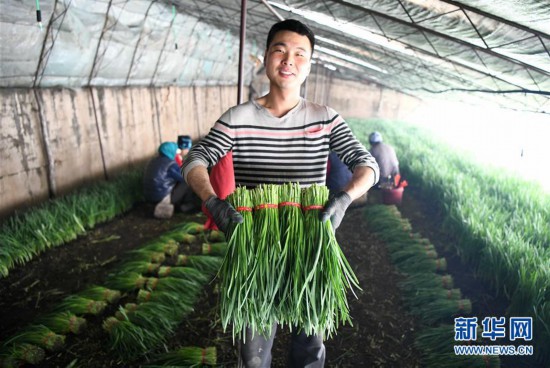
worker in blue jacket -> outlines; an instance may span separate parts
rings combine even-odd
[[[173,214],[175,206],[183,212],[189,212],[200,209],[200,203],[195,203],[196,196],[185,182],[181,173],[180,168],[175,159],[178,149],[178,145],[174,142],[163,142],[158,149],[158,155],[149,161],[145,170],[143,182],[144,196],[147,201],[155,204],[154,216],[158,218],[170,218]]]

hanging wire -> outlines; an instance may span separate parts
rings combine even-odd
[[[172,28],[174,37],[175,47],[176,51],[178,49],[177,38],[176,38],[177,36],[174,24],[175,24],[175,19],[177,14],[176,13],[176,9],[174,4],[172,4],[172,26],[173,24]]]
[[[39,0],[36,0],[36,17],[38,24],[39,27],[42,32],[43,29],[42,20],[40,6]]]

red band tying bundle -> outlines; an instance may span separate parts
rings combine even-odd
[[[279,207],[275,204],[262,204],[257,206],[253,209],[257,210],[269,208],[277,208]]]
[[[291,206],[300,208],[301,206],[301,204],[296,202],[281,202],[280,204],[279,202],[279,207],[287,206]]]
[[[240,206],[236,208],[237,211],[241,211],[250,212],[252,211],[252,208],[250,207]]]
[[[316,210],[320,210],[324,209],[324,206],[320,205],[309,205],[311,206],[307,206],[303,208],[305,210],[303,211],[318,209]]]

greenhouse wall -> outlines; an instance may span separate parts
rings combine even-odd
[[[179,134],[188,134],[195,140],[205,135],[219,116],[237,102],[237,86],[194,86],[154,88],[144,87],[116,88],[50,89],[0,89],[0,125],[2,133],[0,137],[0,150],[2,161],[0,168],[0,218],[6,217],[14,211],[66,193],[84,184],[98,180],[111,178],[123,169],[145,161],[154,155],[159,143],[168,140],[175,141]],[[395,119],[405,115],[418,104],[418,100],[386,90],[378,86],[330,79],[328,75],[311,75],[308,81],[306,96],[316,102],[329,104],[345,118],[358,117],[380,117]],[[246,87],[243,94],[247,99],[255,94]],[[265,92],[265,86],[257,87],[257,92]]]

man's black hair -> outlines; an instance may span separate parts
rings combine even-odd
[[[313,53],[315,42],[315,37],[311,29],[301,22],[297,20],[293,19],[287,19],[274,24],[271,28],[268,34],[266,45],[266,50],[268,49],[276,33],[280,31],[289,31],[297,33],[308,38],[310,42],[311,46],[311,52]]]

